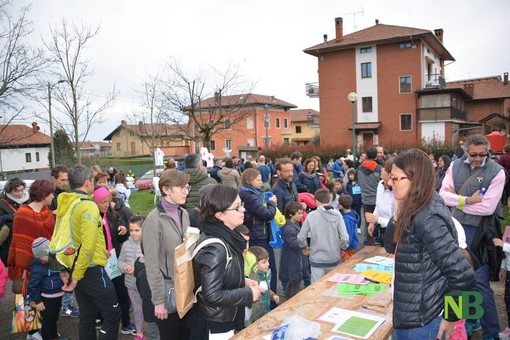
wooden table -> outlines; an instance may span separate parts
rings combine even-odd
[[[388,255],[382,247],[369,246],[360,250],[351,258],[340,265],[331,272],[302,291],[298,294],[264,316],[236,335],[231,339],[262,339],[263,336],[271,334],[275,327],[281,325],[284,320],[291,315],[296,314],[306,319],[314,321],[317,317],[321,315],[332,307],[337,307],[346,309],[350,309],[361,312],[372,312],[361,307],[369,297],[358,295],[351,299],[327,296],[323,294],[329,292],[336,283],[327,281],[329,277],[337,273],[355,273],[354,268],[356,264],[361,262],[366,259],[378,255],[391,257],[394,255]],[[374,309],[374,313],[380,315],[385,315],[387,319],[369,339],[386,339],[391,335],[393,330],[392,319],[392,311],[393,307],[391,303],[388,307],[384,308]],[[319,339],[327,339],[331,336],[335,335],[349,338],[343,334],[330,332],[334,325],[326,323],[320,322],[321,328],[321,334]]]

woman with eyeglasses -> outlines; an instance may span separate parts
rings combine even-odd
[[[16,177],[8,180],[2,193],[0,193],[0,260],[7,266],[8,255],[12,237],[12,228],[14,217],[19,207],[28,201],[28,197],[25,193],[26,186],[24,181]]]
[[[260,172],[255,169],[245,169],[241,178],[241,186],[239,190],[239,195],[244,205],[245,210],[244,219],[244,224],[250,231],[250,246],[260,246],[267,250],[269,254],[270,266],[272,273],[270,288],[273,292],[277,293],[277,270],[274,252],[273,248],[269,245],[271,234],[271,228],[270,221],[275,217],[277,206],[277,199],[275,195],[271,196],[266,202],[265,194],[262,188],[262,178]]]
[[[445,295],[454,291],[467,291],[473,289],[475,285],[474,271],[462,253],[457,242],[457,233],[448,208],[441,197],[434,190],[435,179],[433,166],[426,154],[422,150],[412,149],[398,155],[395,159],[389,177],[389,184],[393,189],[395,201],[395,216],[390,221],[386,230],[384,244],[386,251],[395,255],[393,291],[393,315],[394,339],[449,339],[457,319],[453,311],[449,310],[448,320],[444,316]]]
[[[252,302],[259,300],[260,292],[257,282],[244,277],[244,266],[243,251],[246,246],[246,240],[235,228],[243,224],[245,210],[237,189],[223,185],[214,185],[201,199],[200,224],[201,235],[197,245],[209,238],[218,238],[223,241],[226,247],[219,243],[212,243],[199,250],[193,260],[195,279],[195,288],[201,286],[202,290],[197,296],[197,308],[195,312],[191,339],[208,340],[211,333],[217,339],[225,339],[234,335],[234,330],[241,330],[244,323],[244,306],[251,307]],[[232,259],[227,264],[227,257]]]
[[[103,232],[105,239],[107,256],[110,257],[113,251],[118,259],[123,243],[129,238],[128,225],[129,219],[133,214],[129,208],[124,205],[122,200],[115,197],[116,193],[114,188],[110,189],[104,186],[100,186],[94,192],[94,201],[97,205],[103,222]],[[130,316],[129,307],[130,301],[127,289],[124,280],[125,276],[123,274],[110,278],[114,286],[117,297],[121,310],[121,334],[134,334],[136,331],[134,324],[130,322]],[[102,316],[98,315],[99,320],[102,321]]]
[[[156,208],[150,212],[143,224],[142,231],[143,246],[147,279],[151,292],[155,316],[161,339],[189,339],[189,332],[187,325],[187,316],[181,320],[176,312],[169,313],[165,306],[166,296],[164,277],[173,278],[174,268],[174,252],[176,247],[183,243],[190,222],[188,212],[181,207],[186,201],[190,188],[189,184],[190,176],[183,172],[173,169],[163,171],[158,184],[163,198],[156,204]],[[214,197],[219,201],[219,197]]]

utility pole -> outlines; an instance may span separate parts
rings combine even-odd
[[[268,136],[269,123],[268,106],[267,104],[265,105],[264,106],[265,113],[264,118],[265,136],[265,149],[268,150],[269,148],[269,134]]]
[[[61,83],[65,82],[65,80],[59,80],[59,81],[53,84],[53,85],[48,82],[47,86],[48,88],[48,104],[49,122],[50,136],[51,140],[50,142],[51,162],[51,168],[55,167],[55,158],[54,139],[53,132],[52,113],[51,96],[51,92],[54,86]]]

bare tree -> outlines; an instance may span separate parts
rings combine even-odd
[[[0,0],[0,73],[0,109],[2,117],[6,123],[0,129],[0,136],[5,128],[15,120],[25,119],[24,114],[25,109],[24,100],[30,96],[37,88],[37,81],[35,76],[41,71],[47,62],[41,49],[33,48],[29,44],[27,39],[32,32],[32,23],[26,18],[30,10],[30,6],[22,7],[17,15],[13,16],[10,10],[11,2],[7,0]]]
[[[55,87],[54,94],[55,100],[61,104],[62,117],[55,117],[57,128],[67,131],[74,146],[78,163],[81,163],[80,142],[85,140],[92,126],[102,122],[104,111],[112,105],[117,94],[115,88],[99,101],[94,94],[86,93],[85,86],[86,82],[94,73],[89,60],[85,57],[84,53],[91,39],[95,37],[99,30],[99,27],[93,29],[84,25],[80,26],[68,25],[64,18],[58,28],[51,28],[51,40],[45,43],[52,61],[56,67],[55,78],[65,80],[66,86]]]
[[[231,65],[223,72],[213,69],[213,79],[206,78],[205,73],[200,72],[194,76],[187,75],[181,65],[175,60],[168,63],[165,85],[163,92],[167,115],[167,121],[179,125],[180,131],[190,140],[196,142],[202,141],[203,145],[210,150],[211,141],[214,136],[221,133],[225,130],[236,129],[239,122],[245,120],[247,116],[253,114],[253,108],[245,106],[247,96],[241,96],[251,92],[253,85],[248,83],[240,74],[239,67]],[[209,98],[208,102],[203,100]]]
[[[158,73],[154,75],[148,75],[147,80],[141,85],[141,89],[136,91],[142,96],[142,105],[140,109],[134,111],[127,119],[133,124],[128,127],[131,133],[136,134],[152,153],[154,157],[156,148],[163,146],[165,142],[174,141],[182,141],[183,137],[178,125],[168,124],[166,120],[168,116],[164,103],[164,97],[162,93],[162,87],[163,83],[160,74]],[[154,175],[156,169],[154,161]]]

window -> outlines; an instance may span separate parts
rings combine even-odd
[[[411,42],[401,42],[403,43],[399,43],[399,47],[400,49],[411,48],[412,46]]]
[[[281,128],[280,127],[280,118],[275,118],[275,124],[277,129]]]
[[[410,114],[401,114],[400,117],[400,130],[403,131],[411,131],[412,129],[412,115]]]
[[[284,128],[287,129],[288,127],[288,119],[286,118],[284,118]]]
[[[253,129],[254,127],[254,122],[253,117],[249,117],[246,119],[247,125],[247,129]]]
[[[121,151],[121,143],[116,143],[116,149],[117,151]]]
[[[362,63],[361,66],[362,78],[371,78],[372,76],[371,65],[370,61],[369,63]]]
[[[131,136],[135,136],[135,132],[131,130],[129,132],[130,137]]]
[[[296,126],[295,128],[295,132],[296,134],[300,134],[302,131],[302,130],[301,126]]]
[[[371,47],[366,47],[368,48],[360,48],[360,54],[362,54],[371,53],[372,51]]]
[[[372,97],[362,97],[362,106],[363,112],[372,112]]]
[[[225,141],[225,145],[226,149],[231,150],[232,150],[232,140],[228,139]]]
[[[210,143],[210,151],[215,151],[216,149],[216,145],[214,144],[216,144],[214,140],[211,140]]]
[[[247,146],[254,146],[255,142],[254,144],[254,140],[253,138],[249,138],[248,140],[247,138]]]
[[[400,93],[409,93],[411,92],[412,84],[412,80],[411,76],[403,76],[405,77],[400,77]]]
[[[39,152],[36,152],[36,161],[39,162],[40,161]]]
[[[224,122],[224,128],[227,130],[233,129],[232,128],[231,120],[229,119],[225,119]]]
[[[290,142],[289,138],[285,138],[284,137],[283,142],[285,145],[289,145],[290,143]]]
[[[30,163],[32,161],[31,158],[31,153],[26,153],[25,155],[26,159],[26,163]]]

